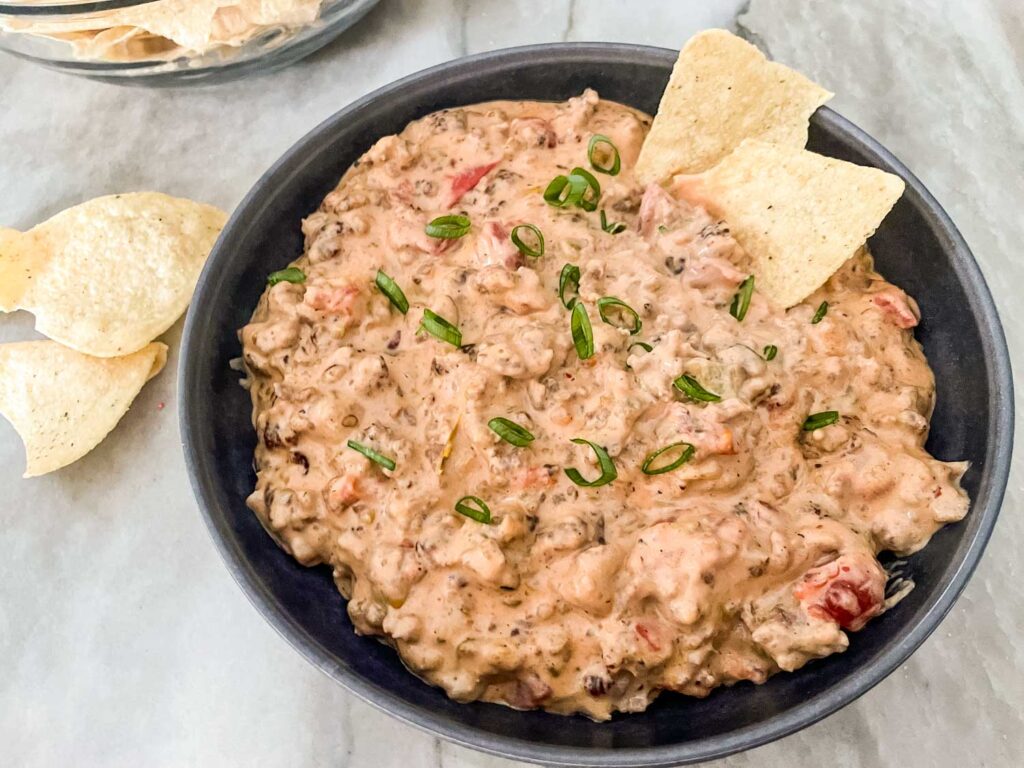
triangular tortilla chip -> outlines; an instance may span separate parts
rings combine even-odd
[[[905,184],[901,178],[874,168],[860,166],[800,149],[748,140],[715,167],[700,175],[675,177],[674,188],[681,197],[701,204],[723,219],[753,261],[757,290],[784,308],[797,304],[816,290],[864,244],[902,194]]]
[[[0,312],[23,308],[35,314],[37,331],[83,353],[104,357],[128,354],[140,349],[172,325],[188,305],[202,267],[227,217],[214,207],[155,193],[135,193],[98,198],[64,211],[23,234],[0,229]]]
[[[644,184],[661,182],[678,173],[699,173],[711,167],[748,137],[798,147],[806,145],[809,116],[833,94],[793,70],[768,60],[756,47],[725,31],[716,29],[699,33],[689,40],[681,52],[661,101],[657,115],[640,153],[635,170],[637,176]]]
[[[50,340],[0,344],[0,411],[13,425],[25,444],[27,459],[25,477],[42,475],[72,463],[90,451],[115,427],[145,383],[162,369],[166,361],[167,345],[155,342],[130,355],[113,358],[96,358],[76,352]]]

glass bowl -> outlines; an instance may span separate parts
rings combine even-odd
[[[120,84],[160,86],[218,82],[281,68],[317,50],[364,16],[380,0],[0,0],[0,50],[59,71]]]

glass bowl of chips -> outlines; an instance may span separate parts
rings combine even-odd
[[[0,50],[60,71],[118,83],[155,86],[221,81],[280,68],[316,51],[365,15],[380,0],[0,0]]]

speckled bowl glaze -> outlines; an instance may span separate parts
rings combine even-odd
[[[393,650],[371,638],[355,636],[327,567],[305,569],[277,547],[243,503],[254,484],[250,401],[227,362],[241,353],[236,331],[247,322],[269,274],[302,252],[301,218],[315,210],[348,166],[379,138],[436,109],[496,99],[563,100],[592,86],[603,96],[654,113],[676,55],[670,50],[614,44],[561,44],[512,49],[461,59],[403,79],[348,106],[305,136],[264,175],[234,213],[202,273],[185,328],[179,384],[182,438],[194,490],[212,536],[236,580],[266,619],[312,663],[360,697],[400,719],[455,742],[498,755],[552,765],[609,766],[665,766],[702,761],[763,744],[807,726],[851,702],[895,670],[938,625],[968,581],[993,530],[1006,484],[1012,445],[1013,407],[1009,355],[993,301],[968,247],[938,203],[894,156],[835,112],[821,108],[812,120],[809,147],[820,153],[884,169],[906,179],[906,192],[870,242],[881,272],[918,299],[924,316],[917,332],[936,374],[938,398],[928,449],[941,459],[968,459],[972,463],[964,482],[973,503],[966,520],[943,529],[906,567],[917,586],[901,603],[852,637],[850,649],[758,686],[743,684],[716,691],[703,700],[665,693],[645,713],[620,715],[605,723],[480,703],[458,704],[407,672]]]

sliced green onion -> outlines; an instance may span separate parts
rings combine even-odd
[[[569,176],[569,182],[578,188],[579,182],[575,179],[581,179],[585,182],[585,186],[578,198],[574,202],[581,208],[586,211],[591,212],[597,209],[597,205],[601,195],[601,188],[599,183],[596,178],[588,171],[580,167],[576,167],[571,172]],[[587,196],[587,188],[592,194]]]
[[[491,514],[488,506],[481,498],[474,496],[468,495],[461,498],[456,502],[455,507],[456,512],[476,521],[485,524],[491,524]]]
[[[578,300],[578,294],[581,276],[580,268],[576,265],[567,262],[562,269],[559,278],[559,297],[566,309],[573,309]],[[572,294],[576,294],[567,300],[566,293],[568,289]]]
[[[763,350],[763,356],[766,361],[771,361],[777,356],[778,350],[777,346],[773,345],[766,345]]]
[[[429,309],[424,309],[423,317],[420,328],[428,332],[440,340],[444,341],[451,344],[456,347],[461,347],[462,343],[462,335],[460,330],[446,319]]]
[[[305,273],[301,269],[294,267],[288,267],[288,268],[273,272],[268,276],[267,281],[268,285],[272,286],[282,282],[287,282],[295,284],[305,283],[306,277]]]
[[[576,468],[567,468],[563,470],[571,481],[580,486],[587,487],[597,487],[613,482],[617,477],[617,471],[610,457],[605,448],[582,438],[574,438],[571,442],[580,445],[589,445],[597,456],[602,475],[592,481],[587,481]]]
[[[502,439],[509,443],[518,447],[526,447],[535,439],[534,435],[518,424],[506,418],[501,417],[497,417],[490,420],[488,423],[489,428],[497,434]]]
[[[681,391],[691,399],[696,401],[711,402],[720,402],[722,397],[707,390],[694,378],[684,373],[673,382],[674,386]]]
[[[615,327],[629,331],[630,335],[638,334],[642,327],[642,323],[637,312],[627,304],[616,297],[607,296],[598,299],[597,304],[601,319],[606,323]],[[616,322],[613,312],[620,311],[632,320],[628,325],[623,325]]]
[[[544,200],[550,205],[557,207],[565,207],[572,204],[577,204],[587,190],[585,180],[580,177],[572,179],[565,175],[558,175],[550,182],[543,194]]]
[[[601,192],[600,184],[591,173],[580,167],[576,167],[567,175],[556,176],[549,184],[543,194],[544,200],[550,205],[560,208],[575,205],[587,211],[595,211]]]
[[[742,321],[745,317],[749,308],[754,287],[754,275],[749,275],[741,284],[736,294],[734,295],[730,309],[730,313],[737,321]]]
[[[513,228],[510,235],[510,239],[516,246],[520,252],[529,257],[536,258],[543,256],[545,249],[545,239],[540,229],[532,224],[523,224]],[[538,245],[534,248],[523,242],[519,232],[524,230],[532,232],[536,239]]]
[[[395,471],[396,465],[394,460],[377,452],[370,448],[353,440],[348,440],[347,446],[374,462],[388,470]]]
[[[428,236],[441,239],[455,239],[460,238],[467,234],[471,228],[471,223],[468,217],[461,215],[446,215],[434,219],[427,225],[425,231]]]
[[[813,431],[837,423],[840,414],[836,411],[826,411],[809,415],[802,425],[803,431]]]
[[[619,174],[621,167],[621,161],[619,151],[611,140],[606,136],[600,134],[596,134],[591,137],[588,146],[588,159],[591,165],[596,171],[614,176]],[[610,165],[603,165],[598,162],[597,155],[601,153],[601,148],[607,146],[612,156]]]
[[[627,346],[627,356],[634,347],[639,347],[649,353],[653,350],[653,345],[640,341],[635,341]],[[626,370],[632,370],[632,366],[627,363],[626,362],[625,367]]]
[[[581,360],[586,360],[594,356],[594,338],[590,319],[585,307],[581,302],[577,302],[573,307],[570,320],[570,324],[573,341],[578,355]]]
[[[824,318],[828,311],[829,305],[827,301],[823,301],[817,309],[811,320],[811,324],[817,324]]]
[[[643,473],[649,475],[657,475],[673,471],[687,462],[693,457],[695,450],[694,445],[681,441],[670,444],[651,453],[645,459],[641,468]],[[662,455],[675,449],[679,449],[679,455],[667,465],[656,467],[652,466]]]
[[[609,224],[607,220],[606,212],[602,209],[600,212],[600,222],[603,231],[612,235],[618,234],[626,230],[626,224],[622,222],[614,222]]]
[[[381,270],[378,270],[375,281],[376,286],[385,294],[395,308],[403,314],[407,314],[409,307],[409,303],[403,291],[393,279]]]

